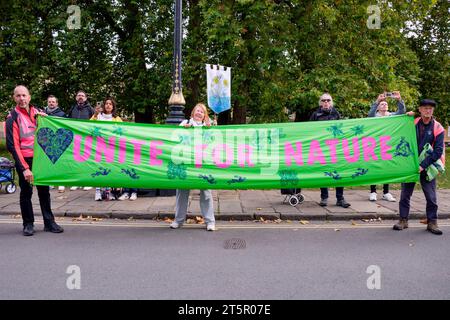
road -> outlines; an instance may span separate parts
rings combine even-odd
[[[21,219],[9,217],[0,217],[0,299],[253,299],[289,300],[294,299],[450,299],[450,220],[440,222],[444,236],[435,236],[425,231],[425,226],[416,221],[405,231],[397,232],[392,230],[392,221],[360,222],[310,222],[304,225],[298,222],[286,223],[220,222],[218,232],[206,232],[201,225],[190,225],[178,230],[169,230],[167,222],[114,220],[86,221],[59,220],[66,230],[63,234],[51,234],[42,231],[42,223],[36,223],[36,235],[24,238],[21,234]]]

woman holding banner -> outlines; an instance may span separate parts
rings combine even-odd
[[[200,204],[201,212],[206,223],[206,231],[216,231],[213,203],[213,199],[211,190],[200,190]],[[170,224],[170,228],[174,229],[178,229],[184,224],[186,217],[188,205],[190,190],[177,189],[176,194],[176,209],[174,221]],[[189,120],[185,120],[180,123],[180,126],[189,127],[205,126],[209,127],[215,123],[209,118],[207,109],[205,105],[199,102],[193,109],[191,113],[191,117]]]

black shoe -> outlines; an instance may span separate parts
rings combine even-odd
[[[23,235],[26,236],[33,236],[34,232],[34,228],[33,224],[28,224],[24,226],[23,231]]]
[[[340,206],[344,208],[346,208],[350,207],[350,203],[346,202],[346,200],[344,199],[340,199],[342,200],[338,200],[336,203],[336,206]]]
[[[318,204],[323,207],[327,206],[327,200],[328,200],[326,197],[325,199],[321,199],[320,203]]]
[[[49,225],[45,225],[44,227],[44,231],[48,232],[57,233],[61,233],[65,230],[55,222],[51,222]]]

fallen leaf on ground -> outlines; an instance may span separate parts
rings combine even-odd
[[[187,219],[186,222],[187,224],[191,224],[195,223],[195,220],[193,219]]]
[[[300,220],[299,223],[303,225],[309,224],[309,221],[305,220]]]
[[[273,221],[276,223],[280,223],[283,221],[281,219],[277,219]]]
[[[292,221],[290,220],[286,220],[287,223],[292,223]]]
[[[336,228],[333,230],[336,232],[340,231],[340,229]]]
[[[258,219],[262,222],[264,222],[265,221],[263,217],[261,217]]]
[[[421,219],[420,222],[422,224],[427,224],[427,219]]]
[[[133,218],[135,217],[131,216],[126,220],[131,221],[135,219]]]
[[[93,218],[92,221],[101,221],[104,219],[100,218]]]
[[[204,218],[202,217],[197,216],[195,217],[196,223],[201,224],[205,223],[204,222]]]
[[[79,217],[71,219],[73,220],[71,221],[84,221],[85,219],[84,220],[82,213]]]
[[[356,224],[352,219],[351,224],[351,225],[356,226],[357,226],[357,222]]]
[[[366,219],[362,219],[363,222],[370,222],[371,220]]]
[[[256,208],[257,211],[258,209],[258,211],[263,209],[261,208]]]
[[[165,223],[166,222],[170,222],[169,223],[173,222],[173,219],[169,218],[165,217],[167,218],[164,218]]]

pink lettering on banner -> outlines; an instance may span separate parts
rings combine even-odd
[[[392,146],[388,145],[387,144],[388,141],[391,140],[391,136],[381,136],[379,140],[380,140],[380,149],[381,159],[384,160],[390,160],[393,158],[391,154],[388,153],[391,148],[392,150]]]
[[[131,140],[130,142],[133,144],[134,148],[134,158],[133,163],[138,165],[141,164],[141,147],[145,142],[138,140]]]
[[[345,160],[350,163],[359,161],[360,153],[359,142],[358,138],[354,138],[352,139],[353,151],[353,156],[350,156],[350,153],[348,139],[342,139],[342,144],[344,155]]]
[[[91,136],[87,136],[86,139],[84,147],[84,151],[82,155],[81,156],[80,150],[81,152],[81,146],[82,136],[78,135],[75,135],[74,144],[73,154],[75,161],[79,162],[83,162],[87,160],[90,157],[92,148],[92,143],[93,137]]]
[[[158,141],[151,141],[150,144],[150,165],[159,166],[160,166],[164,163],[163,162],[161,159],[157,159],[157,156],[161,154],[162,154],[163,151],[160,149],[158,149],[158,146],[160,146],[164,144],[163,141],[156,140]]]
[[[126,154],[126,142],[127,142],[126,138],[120,138],[119,141],[119,160],[118,158],[119,163],[123,163],[125,162]]]
[[[196,168],[200,168],[202,167],[204,151],[208,146],[207,144],[201,144],[199,145],[195,145],[195,160],[194,158],[195,166]]]
[[[213,158],[216,166],[220,168],[228,168],[232,164],[234,160],[234,156],[233,151],[228,145],[224,144],[218,144],[213,150]],[[226,153],[226,158],[225,162],[221,162],[221,153],[224,149]]]
[[[372,137],[364,137],[361,139],[363,148],[364,156],[364,161],[369,162],[367,161],[374,160],[378,160],[378,158],[375,154],[376,140]]]
[[[332,139],[324,141],[326,142],[326,143],[329,147],[331,163],[335,163],[337,162],[336,151],[336,146],[339,142],[339,139]]]
[[[295,151],[291,143],[286,141],[285,146],[285,162],[287,166],[291,166],[292,160],[291,162],[291,157],[294,157],[296,164],[300,166],[304,164],[303,160],[302,149],[302,142],[296,142],[296,148],[297,150]]]
[[[318,161],[320,164],[325,165],[326,163],[324,155],[320,146],[320,142],[317,140],[312,140],[310,144],[309,154],[308,159],[308,164],[311,165]]]
[[[251,162],[252,152],[253,154],[253,148],[249,145],[245,144],[241,144],[239,145],[238,146],[238,162],[239,166],[244,167],[245,167],[246,163],[247,163],[249,167],[254,167],[254,163]]]
[[[95,159],[96,162],[101,162],[102,160],[102,154],[104,154],[106,159],[107,160],[105,161],[110,163],[114,161],[115,143],[115,137],[110,137],[108,143],[109,144],[106,144],[104,138],[99,136],[97,138],[96,152]]]

